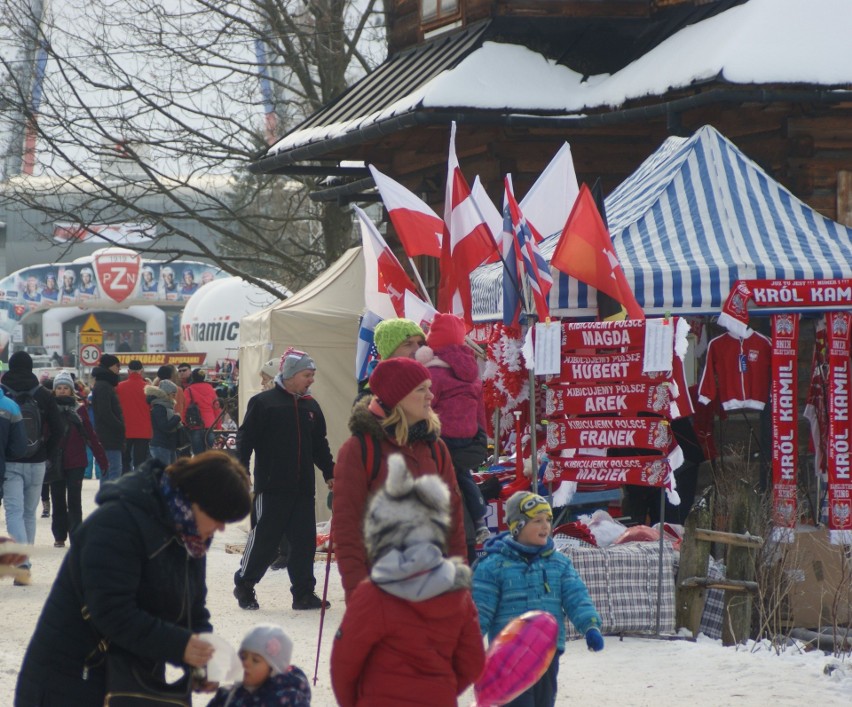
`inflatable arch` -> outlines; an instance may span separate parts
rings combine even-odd
[[[63,322],[80,314],[81,310],[120,310],[147,323],[146,343],[151,351],[165,350],[165,313],[157,306],[182,306],[202,287],[210,281],[231,277],[219,268],[203,262],[180,260],[168,262],[145,260],[135,251],[122,248],[106,248],[70,263],[54,263],[31,266],[17,271],[0,280],[0,350],[7,345],[16,326],[32,314],[46,312],[43,320],[44,344],[49,353],[62,351],[61,330]]]

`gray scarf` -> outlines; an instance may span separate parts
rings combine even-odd
[[[151,403],[152,406],[156,405],[164,407],[166,410],[166,419],[167,421],[176,415],[174,411],[175,401],[166,397],[159,397],[154,399]]]
[[[444,558],[439,548],[429,543],[420,543],[401,550],[392,549],[376,561],[371,570],[371,579],[383,591],[405,600],[416,602],[430,599],[452,590],[470,586],[470,570],[451,560]]]

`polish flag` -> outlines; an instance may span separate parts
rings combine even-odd
[[[416,295],[417,289],[367,214],[359,207],[353,206],[360,224],[365,265],[365,302],[367,308],[383,319],[403,317],[405,309],[404,300],[406,290],[410,291]]]
[[[456,314],[466,321],[469,329],[473,327],[470,282],[470,274],[497,250],[490,230],[471,195],[471,190],[460,169],[455,148],[456,125],[453,121],[450,140],[444,218],[449,233],[443,238],[440,264],[441,278],[439,289],[439,310]]]
[[[405,187],[372,166],[368,165],[392,223],[407,255],[411,258],[421,255],[426,255],[439,258],[441,254],[441,244],[444,227],[444,222],[426,203]]]

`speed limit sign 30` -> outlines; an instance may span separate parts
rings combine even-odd
[[[83,345],[80,350],[80,361],[85,366],[93,366],[97,364],[101,356],[101,351],[99,347],[95,345]]]

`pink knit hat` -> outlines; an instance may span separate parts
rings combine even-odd
[[[440,349],[450,345],[460,345],[464,343],[466,328],[465,322],[459,317],[453,314],[437,313],[431,325],[426,341],[428,346],[434,350]]]

